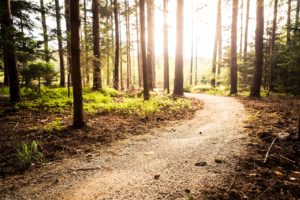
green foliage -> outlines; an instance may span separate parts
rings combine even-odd
[[[39,80],[43,79],[44,80],[44,84],[47,86],[49,86],[52,84],[53,80],[57,75],[57,72],[55,72],[54,67],[51,63],[40,62],[36,62],[36,63],[29,64],[28,66],[21,69],[20,72],[21,75],[25,85],[27,86],[33,83],[31,82],[35,80],[41,81]]]
[[[35,162],[39,163],[43,161],[43,154],[39,151],[37,142],[35,141],[31,141],[33,142],[25,143],[27,142],[22,142],[17,149],[17,157],[20,162],[21,166],[25,168],[31,166],[29,165]]]
[[[56,118],[54,121],[48,124],[43,128],[45,132],[50,133],[54,131],[60,131],[63,127],[62,123],[61,118]]]

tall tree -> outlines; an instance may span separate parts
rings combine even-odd
[[[10,0],[5,0],[1,3],[2,11],[2,16],[1,25],[3,41],[3,42],[4,64],[6,69],[7,69],[9,78],[10,94],[10,102],[13,103],[19,102],[21,100],[20,93],[20,87],[19,82],[17,65],[16,60],[16,56],[14,40],[15,36],[14,33],[14,29],[12,17]]]
[[[256,25],[255,46],[255,59],[254,70],[251,88],[250,96],[253,97],[260,97],[260,91],[262,80],[263,65],[264,49],[263,41],[264,27],[264,0],[257,0],[256,7]]]
[[[221,14],[222,10],[221,5],[221,0],[218,0],[217,11],[216,25],[216,29],[215,38],[213,55],[212,66],[212,78],[211,83],[212,87],[216,87],[216,77],[218,72],[217,67],[217,63],[220,62],[222,58],[221,59],[220,57],[222,53],[222,45],[219,45],[222,43],[221,39],[222,35],[221,20],[222,20],[221,17],[222,16]],[[219,54],[219,61],[217,62],[217,54]]]
[[[140,43],[141,49],[142,60],[143,70],[143,90],[144,100],[149,100],[150,98],[149,90],[148,77],[147,63],[146,46],[146,41],[145,18],[145,0],[140,0],[140,6],[139,4],[140,12],[140,21],[141,39],[141,45]]]
[[[164,0],[163,4],[164,16],[164,29],[163,27],[164,35],[164,90],[166,90],[168,94],[169,93],[170,93],[169,73],[169,51],[168,30],[168,0]]]
[[[65,69],[64,56],[64,52],[62,40],[63,38],[62,39],[61,22],[61,16],[60,9],[59,0],[55,0],[56,15],[57,29],[57,36],[59,51],[60,70],[60,85],[61,87],[65,87]]]
[[[127,65],[127,89],[129,88],[132,83],[131,60],[131,44],[130,27],[130,11],[129,4],[128,0],[125,0],[125,13],[126,35],[126,47]]]
[[[277,20],[278,4],[278,0],[274,0],[273,20],[272,31],[271,35],[270,48],[270,53],[269,70],[269,90],[272,91],[274,90],[273,79],[274,79],[273,74],[274,73],[273,56],[275,48],[276,33],[277,27]]]
[[[71,46],[70,35],[71,31],[70,16],[70,0],[64,0],[65,6],[65,20],[66,24],[67,46],[67,65],[68,70],[67,79],[68,93],[68,97],[70,97],[70,93],[71,77]]]
[[[241,61],[243,56],[243,54],[242,56],[243,50],[243,26],[244,10],[244,0],[241,0],[241,7],[240,11],[241,9],[240,16],[240,46],[239,51],[240,49],[239,55]]]
[[[174,95],[177,95],[182,96],[184,92],[183,89],[183,50],[184,30],[184,0],[177,0],[177,5],[176,30],[177,33],[176,38],[176,52],[175,67],[175,71],[174,90]]]
[[[118,11],[118,4],[117,0],[114,0],[113,5],[114,12],[115,30],[115,53],[114,70],[113,85],[116,90],[120,89],[119,88],[119,67],[120,49],[119,32],[119,28]]]
[[[79,0],[72,0],[72,4],[70,4],[70,9],[71,41],[71,57],[72,61],[71,61],[73,92],[73,102],[74,100],[73,107],[73,127],[78,128],[82,128],[85,124],[83,116],[83,108],[82,85],[81,74],[80,51],[80,7]]]
[[[83,32],[84,30],[84,41],[85,53],[84,68],[83,73],[85,78],[83,78],[83,83],[84,83],[89,86],[90,82],[89,58],[89,56],[88,51],[89,53],[88,30],[87,13],[87,0],[84,0],[83,3],[83,7],[84,17],[83,22],[84,20],[84,27]]]
[[[244,62],[246,61],[248,54],[248,37],[249,23],[250,7],[250,0],[247,0],[246,13],[245,27],[244,40]]]
[[[291,4],[292,0],[288,0],[288,4],[287,19],[287,44],[290,44],[291,36],[290,37],[291,33],[290,35],[291,31]]]
[[[102,88],[101,68],[100,55],[100,38],[99,19],[100,9],[99,0],[93,0],[92,3],[93,23],[93,56],[94,54],[93,63],[93,89],[96,90],[101,90]]]
[[[191,8],[192,10],[192,17],[191,21],[192,19],[191,35],[192,40],[191,41],[191,52],[190,67],[190,71],[189,76],[190,86],[192,85],[193,81],[193,66],[194,62],[193,64],[194,58],[194,11],[193,13],[194,5],[194,1],[192,0]]]
[[[107,71],[106,76],[106,85],[109,86],[110,84],[110,53],[111,45],[110,47],[110,42],[107,38],[106,47],[107,51],[106,52],[106,66],[107,70],[105,71]],[[111,25],[109,23],[110,15],[108,14],[106,16],[106,22],[104,22],[108,25],[107,26]],[[109,10],[108,0],[105,0],[105,7],[108,13]],[[111,28],[112,30],[112,27]],[[108,34],[109,36],[109,33]]]
[[[295,33],[296,34],[298,32],[299,28],[299,20],[300,6],[300,0],[297,0],[296,12],[295,25],[295,29],[294,27]]]
[[[140,39],[139,22],[139,18],[138,9],[139,5],[138,0],[135,0],[136,12],[136,35],[137,43],[136,41],[137,49],[138,66],[138,77],[139,77],[138,81],[140,88],[142,85],[142,69],[141,60],[140,43]]]
[[[147,55],[148,64],[147,65],[148,69],[149,87],[150,91],[151,89],[152,91],[155,86],[155,58],[154,39],[154,0],[147,0],[147,28],[148,32],[147,36],[148,36]]]
[[[232,18],[231,37],[231,64],[230,83],[230,94],[236,94],[237,92],[237,27],[238,9],[238,0],[233,0],[232,9]]]
[[[44,47],[45,61],[48,62],[50,61],[50,57],[49,44],[48,45],[49,40],[47,28],[46,19],[46,12],[44,4],[44,0],[40,0],[40,7],[41,17],[43,32],[44,43]]]

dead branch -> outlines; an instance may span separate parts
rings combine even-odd
[[[266,163],[271,149],[277,139],[278,139],[279,135],[276,135],[278,136],[274,139],[269,147],[267,152],[265,156],[264,163]]]
[[[260,199],[258,198],[270,189],[275,185],[276,181],[272,183],[268,188],[258,195],[255,199]]]
[[[236,179],[236,172],[233,178],[233,180],[231,184],[227,190],[227,193],[231,190],[232,186],[233,186]]]

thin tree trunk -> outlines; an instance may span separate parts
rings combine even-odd
[[[290,44],[291,36],[290,37],[291,33],[290,35],[291,29],[291,4],[292,0],[288,0],[288,4],[287,19],[287,45]]]
[[[10,0],[5,0],[2,4],[3,8],[2,13],[2,26],[3,36],[4,64],[6,66],[8,73],[9,78],[10,94],[10,102],[13,103],[19,102],[21,99],[20,92],[20,88],[18,74],[17,64],[16,59],[16,55],[14,43],[14,30],[12,17]]]
[[[100,9],[99,0],[93,0],[92,2],[93,22],[93,56],[94,54],[93,63],[94,68],[93,71],[93,89],[96,90],[101,90],[102,88],[101,66],[100,55],[100,31],[99,24],[100,18],[99,20]]]
[[[110,84],[110,44],[108,41],[106,44],[106,65],[107,69],[106,80],[106,85],[109,86]],[[108,27],[109,24],[109,17],[107,14],[106,19],[106,23]],[[108,4],[108,0],[105,0],[106,4],[105,3],[106,9],[107,10],[109,10]]]
[[[170,93],[169,73],[169,49],[168,32],[168,0],[164,0],[163,4],[164,16],[164,90],[168,91],[166,92],[169,93]]]
[[[67,66],[68,70],[67,81],[68,93],[68,97],[70,97],[70,93],[71,79],[71,50],[70,33],[71,28],[70,25],[70,0],[65,0],[65,18],[66,24],[67,46]]]
[[[231,85],[230,94],[236,94],[237,92],[237,27],[238,9],[238,0],[233,0],[232,11],[232,18],[231,37],[231,74],[230,81]]]
[[[119,38],[120,42],[120,71],[119,69],[120,73],[120,79],[121,91],[125,90],[124,89],[123,70],[123,53],[122,38],[122,27],[121,16],[119,19],[119,34],[120,40]]]
[[[278,4],[278,0],[274,0],[274,7],[273,20],[272,31],[270,47],[270,53],[269,70],[269,90],[272,91],[274,90],[273,79],[274,68],[273,61],[273,56],[275,48],[276,33],[277,27],[277,16]]]
[[[70,5],[71,33],[71,58],[72,70],[73,98],[74,103],[73,107],[74,111],[73,122],[73,127],[77,128],[81,128],[85,125],[83,115],[83,107],[82,86],[81,74],[80,55],[80,9],[79,0],[72,0],[72,4]]]
[[[220,75],[221,64],[222,66],[223,52],[223,38],[222,33],[223,35],[222,30],[222,1],[218,2],[220,3],[219,8],[219,16],[218,14],[219,20],[219,29],[218,33],[219,31],[218,46],[218,60],[216,68],[216,85],[218,82],[217,83],[218,78],[219,73]]]
[[[136,31],[137,43],[136,41],[137,48],[137,52],[138,68],[138,73],[139,77],[138,84],[139,82],[139,87],[142,87],[143,76],[141,75],[143,74],[142,71],[141,59],[140,44],[140,39],[139,24],[138,9],[139,5],[137,4],[139,4],[137,0],[135,0],[136,12]]]
[[[248,35],[249,23],[250,7],[250,0],[247,0],[246,18],[245,25],[244,41],[244,63],[247,59],[248,55]]]
[[[140,6],[139,4],[140,10],[140,20],[141,38],[141,45],[140,43],[141,48],[141,52],[143,69],[143,87],[144,100],[146,101],[150,99],[149,89],[148,76],[147,64],[146,49],[146,42],[145,18],[145,0],[140,0]]]
[[[131,45],[130,28],[130,12],[128,2],[128,0],[125,0],[125,8],[126,22],[125,20],[126,26],[126,46],[127,64],[127,89],[129,88],[132,83],[132,79],[131,64]]]
[[[297,0],[296,15],[295,26],[294,30],[295,36],[298,31],[299,29],[299,20],[300,6],[300,0]]]
[[[189,76],[190,86],[192,86],[193,82],[193,69],[194,53],[194,11],[193,13],[194,5],[194,1],[192,0],[192,9],[191,7],[192,13],[192,20],[191,18],[192,22],[191,35],[192,40],[191,43],[191,52],[190,67],[190,72]]]
[[[254,72],[252,81],[250,97],[260,97],[260,91],[262,79],[263,65],[263,61],[264,53],[263,49],[264,49],[263,39],[264,29],[264,0],[257,0],[256,7],[257,11],[256,12],[256,26],[255,47],[255,59]]]
[[[89,53],[88,43],[88,39],[87,18],[87,0],[84,0],[84,39],[85,55],[85,64],[83,72],[84,70],[85,81],[83,81],[88,87],[90,84],[90,77],[89,60],[89,56],[88,51]]]
[[[213,57],[212,64],[212,76],[211,85],[212,87],[216,87],[216,83],[217,67],[217,55],[219,48],[223,48],[219,46],[221,37],[221,0],[218,0],[217,10],[216,25],[216,29],[214,45]],[[222,54],[222,52],[219,52],[219,54]]]
[[[118,11],[118,4],[117,0],[114,0],[114,11],[115,29],[115,53],[114,70],[114,80],[113,78],[114,83],[114,87],[117,91],[119,88],[119,68],[120,50],[119,32],[119,28]]]
[[[47,26],[46,21],[46,13],[44,5],[44,0],[40,0],[40,4],[42,25],[43,31],[44,43],[44,47],[45,61],[48,62],[50,61],[50,55],[48,41],[49,41],[48,36]]]
[[[244,10],[244,0],[241,0],[241,6],[240,21],[241,19],[240,24],[240,47],[239,51],[240,50],[239,54],[240,58],[241,61],[243,57],[242,52],[243,54],[243,26]]]
[[[155,58],[154,39],[154,0],[147,0],[147,23],[148,37],[147,56],[148,63],[147,66],[148,67],[149,89],[152,90],[155,86]]]
[[[64,52],[62,40],[63,38],[62,39],[61,22],[61,16],[60,9],[59,0],[55,0],[56,13],[57,31],[57,36],[59,51],[60,69],[60,85],[61,87],[65,87],[65,69],[64,56]]]
[[[177,0],[177,23],[176,30],[177,28],[176,43],[176,51],[175,70],[174,90],[174,95],[182,96],[184,91],[183,90],[183,50],[184,30],[184,0]]]

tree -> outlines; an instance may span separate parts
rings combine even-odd
[[[84,30],[83,28],[84,34],[84,53],[85,53],[84,56],[85,59],[84,62],[83,77],[86,77],[84,78],[83,79],[83,83],[89,86],[90,84],[90,78],[89,61],[89,47],[88,34],[88,30],[87,13],[87,0],[84,0],[83,3],[83,8],[84,16],[83,20],[84,24]]]
[[[216,87],[216,77],[218,73],[217,66],[217,53],[219,54],[219,58],[220,58],[218,62],[220,62],[221,61],[220,54],[222,54],[222,46],[219,44],[223,43],[221,41],[222,34],[221,21],[222,20],[221,17],[222,8],[221,7],[221,0],[218,0],[217,11],[216,28],[215,38],[213,55],[212,68],[212,78],[211,83],[212,87]],[[218,51],[219,49],[219,53]]]
[[[190,83],[189,82],[190,86],[192,86],[193,80],[193,69],[194,53],[194,11],[193,13],[194,9],[193,11],[194,7],[194,1],[192,0],[192,20],[191,18],[192,22],[191,35],[192,40],[191,43],[191,52],[190,67],[189,79]]]
[[[164,0],[163,4],[164,14],[164,90],[168,91],[166,92],[169,93],[170,93],[169,74],[169,53],[168,30],[168,0]]]
[[[248,53],[248,35],[249,23],[250,7],[250,0],[247,0],[246,16],[245,28],[244,39],[244,63],[247,59]]]
[[[237,26],[238,8],[238,0],[233,0],[232,11],[232,18],[231,37],[231,64],[230,83],[230,95],[238,93],[237,92]]]
[[[274,73],[273,56],[275,48],[276,33],[277,27],[277,16],[278,4],[278,0],[274,0],[274,4],[273,19],[272,31],[271,35],[270,48],[270,52],[269,69],[269,75],[268,73],[269,79],[269,90],[272,91],[274,90],[273,79],[274,79],[273,74]]]
[[[288,4],[287,19],[287,45],[289,45],[291,40],[291,35],[290,37],[291,33],[290,35],[291,31],[291,4],[292,0],[288,0]]]
[[[15,36],[14,35],[14,29],[12,17],[10,0],[5,0],[5,1],[1,3],[2,11],[2,16],[1,25],[3,41],[4,65],[5,65],[8,72],[9,79],[10,93],[10,102],[13,103],[19,102],[21,100],[20,93],[20,88],[18,74],[17,64],[16,60],[16,56],[14,40]]]
[[[72,74],[73,96],[73,102],[74,100],[73,107],[73,127],[78,128],[82,128],[85,124],[83,116],[83,108],[82,85],[81,74],[80,51],[80,9],[79,0],[73,0],[71,5],[70,3],[70,8],[71,42],[71,60],[72,58],[71,64]]]
[[[118,11],[118,5],[117,0],[114,0],[113,4],[115,25],[115,53],[114,70],[113,85],[116,90],[120,89],[119,88],[119,68],[120,50],[119,32],[119,28]]]
[[[93,56],[94,54],[93,63],[93,67],[94,65],[93,72],[93,89],[97,90],[101,90],[102,88],[101,68],[100,57],[100,38],[99,19],[100,10],[99,7],[99,0],[93,0],[92,3],[93,23]]]
[[[44,0],[40,0],[40,6],[41,18],[43,31],[44,45],[44,51],[45,57],[44,57],[46,62],[49,62],[50,61],[50,57],[49,44],[48,45],[49,40],[47,28],[46,19],[46,12],[44,4]]]
[[[240,18],[241,22],[240,23],[240,47],[239,51],[240,49],[239,55],[241,61],[243,56],[243,54],[242,56],[243,50],[243,26],[244,10],[244,0],[241,0],[241,7]]]
[[[260,91],[262,79],[263,65],[263,61],[264,53],[263,49],[264,49],[263,41],[264,27],[264,0],[257,0],[256,7],[256,25],[255,46],[255,59],[254,70],[251,88],[250,97],[260,97]]]
[[[154,0],[147,0],[147,28],[148,32],[147,36],[148,36],[147,55],[148,64],[147,65],[148,69],[149,85],[149,89],[152,90],[155,86],[155,57],[154,38]]]
[[[143,70],[143,87],[144,100],[149,100],[150,98],[149,90],[148,75],[147,63],[146,48],[145,23],[145,0],[140,0],[140,6],[139,4],[140,10],[140,23],[141,37],[140,35],[141,41],[141,45],[140,43],[141,49],[142,62]]]
[[[138,65],[138,73],[139,77],[138,81],[140,88],[142,85],[142,68],[141,61],[140,44],[140,39],[139,35],[140,37],[139,27],[138,6],[139,8],[138,2],[139,1],[135,0],[136,12],[136,31],[137,43],[136,41],[137,49]]]
[[[131,65],[131,45],[130,28],[130,12],[128,0],[125,0],[125,14],[126,32],[126,46],[127,64],[127,89],[129,88],[132,83]]]
[[[71,48],[70,35],[71,31],[70,16],[70,0],[66,0],[64,1],[65,5],[65,18],[66,24],[67,46],[67,58],[68,72],[67,79],[68,93],[68,97],[70,97],[70,93],[71,77]]]
[[[295,27],[294,29],[295,35],[298,31],[299,29],[299,20],[300,6],[300,0],[297,0],[296,13]]]
[[[59,0],[55,0],[56,15],[57,29],[57,36],[59,51],[60,70],[60,85],[61,87],[65,87],[65,72],[64,55],[64,51],[62,41],[63,37],[62,39],[61,22],[61,16],[60,9]]]
[[[175,67],[175,71],[174,90],[174,95],[182,96],[184,91],[183,90],[183,50],[184,30],[184,0],[177,0],[177,19],[176,24],[177,22],[176,28],[177,32],[176,39],[176,52]]]

